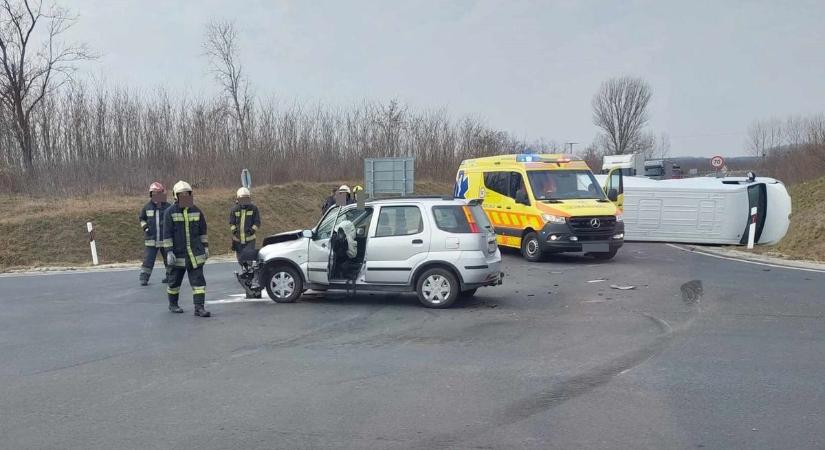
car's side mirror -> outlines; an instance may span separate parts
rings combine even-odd
[[[610,201],[615,202],[618,200],[618,193],[617,189],[613,188],[612,188],[608,190],[607,196]]]
[[[528,197],[525,191],[520,189],[515,192],[517,193],[516,194],[515,199],[517,203],[523,204],[529,206],[530,206],[530,202]]]
[[[303,230],[302,232],[302,236],[305,238],[312,238],[313,236],[313,232],[310,230]]]

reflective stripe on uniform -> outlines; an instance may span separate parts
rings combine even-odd
[[[145,240],[144,242],[145,246],[151,247],[155,247],[156,245],[156,241],[154,240]]]
[[[241,214],[240,219],[240,240],[241,244],[246,242],[245,228],[245,224],[246,214]]]
[[[203,255],[196,255],[195,257],[196,265],[205,263],[207,258],[205,254],[201,254]]]
[[[167,294],[172,295],[178,295],[180,291],[180,287],[175,288],[169,287],[167,287]]]
[[[173,246],[173,240],[171,239],[164,239],[158,243],[158,246],[164,248],[172,248]]]
[[[186,244],[186,249],[189,256],[191,260],[193,267],[198,267],[198,262],[195,256],[192,251],[191,245],[190,222],[188,208],[183,209],[184,225]]]
[[[236,229],[237,231],[237,226],[235,225],[231,225],[230,228],[230,230],[234,232]]]
[[[208,235],[201,235],[200,237],[201,243],[208,244]]]
[[[200,219],[200,213],[196,212],[191,212],[193,213],[188,213],[189,221],[199,221]]]
[[[254,213],[254,211],[252,210],[247,210],[246,213],[247,216],[252,216]]]
[[[192,291],[193,295],[197,295],[200,294],[205,295],[206,291],[206,286],[192,286]]]
[[[147,210],[146,213],[147,217],[154,217],[155,215],[155,210]]]
[[[186,259],[184,258],[177,258],[176,257],[174,266],[176,267],[185,268],[186,264]]]
[[[179,222],[184,221],[184,215],[180,213],[173,213],[171,214],[173,222]]]

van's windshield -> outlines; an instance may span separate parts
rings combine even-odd
[[[590,171],[586,170],[534,170],[526,172],[536,201],[544,201],[582,199],[588,199],[607,200],[597,181]]]

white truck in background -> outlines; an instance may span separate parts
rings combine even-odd
[[[633,154],[613,155],[604,155],[603,161],[601,174],[606,174],[613,169],[621,169],[622,175],[626,177],[631,176],[645,176],[645,160],[644,155],[637,153],[631,153]]]

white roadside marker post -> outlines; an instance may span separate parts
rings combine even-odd
[[[99,264],[97,252],[93,225],[91,222],[87,222],[87,230],[89,234],[90,248],[91,249],[93,265],[97,265]]]
[[[747,249],[754,249],[754,244],[756,227],[757,211],[757,207],[751,207],[751,222],[749,226],[748,236],[748,240]]]

